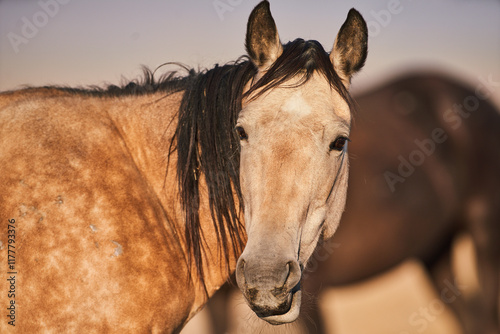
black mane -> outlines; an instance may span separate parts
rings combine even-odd
[[[51,86],[45,86],[41,88],[56,89],[60,91],[81,95],[95,97],[115,97],[140,95],[144,95],[159,92],[164,92],[169,94],[184,90],[189,84],[199,73],[179,63],[167,63],[160,66],[159,68],[166,65],[177,65],[187,72],[187,75],[181,76],[179,72],[175,71],[170,71],[163,75],[159,79],[155,79],[155,72],[143,66],[143,74],[142,78],[125,83],[121,86],[113,85],[108,85],[103,88],[99,86],[92,86],[83,88],[79,87]]]
[[[223,257],[228,271],[231,252],[236,258],[242,250],[244,243],[243,237],[244,229],[239,217],[240,209],[235,201],[234,194],[238,196],[238,202],[242,203],[239,181],[239,142],[233,130],[241,107],[242,94],[245,84],[256,74],[256,70],[246,58],[242,58],[234,64],[221,66],[217,65],[212,69],[198,75],[187,86],[181,103],[177,128],[171,144],[170,153],[177,150],[177,174],[181,200],[184,209],[186,226],[185,236],[188,248],[193,252],[189,255],[194,259],[199,276],[203,280],[203,259],[207,250],[203,246],[204,241],[199,218],[199,206],[200,202],[199,183],[201,175],[205,178],[213,224],[218,240],[219,250],[208,250],[218,252]]]
[[[93,96],[110,97],[130,95],[141,95],[161,91],[167,94],[179,91],[185,91],[179,110],[178,125],[169,150],[169,158],[173,152],[177,152],[177,172],[180,197],[184,211],[186,227],[185,240],[191,253],[186,257],[195,263],[198,274],[203,283],[203,262],[207,252],[217,252],[229,270],[230,257],[238,257],[244,246],[244,228],[240,218],[243,203],[239,183],[239,142],[234,129],[241,106],[244,88],[256,75],[257,69],[247,57],[242,57],[235,62],[203,71],[188,70],[188,75],[181,77],[175,72],[170,72],[156,81],[153,73],[145,68],[143,80],[131,82],[121,87],[111,85],[105,88],[78,89],[70,88],[57,88],[65,91]],[[295,77],[300,77],[297,87],[308,81],[315,72],[322,74],[330,84],[345,100],[353,110],[354,106],[350,96],[333,67],[328,55],[319,42],[297,39],[284,45],[282,54],[260,80],[251,83],[250,90],[246,92],[245,96],[255,93],[251,98],[256,98],[267,91],[278,86],[287,86],[286,82]],[[218,238],[219,250],[207,250],[199,218],[200,193],[199,182],[202,177],[206,180],[213,225]]]

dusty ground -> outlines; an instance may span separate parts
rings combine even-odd
[[[454,255],[454,268],[455,274],[460,283],[460,290],[451,282],[444,284],[449,287],[438,292],[432,285],[430,279],[419,262],[411,259],[392,270],[363,283],[337,288],[331,288],[324,291],[321,297],[321,307],[328,330],[333,334],[411,334],[417,333],[430,334],[462,334],[458,322],[449,308],[449,303],[453,303],[454,297],[459,294],[466,297],[475,293],[478,288],[472,245],[469,238],[464,237],[457,240]],[[287,334],[304,333],[303,327],[295,323],[289,326],[270,326],[257,318],[244,303],[239,293],[235,293],[228,308],[231,313],[230,334],[260,333]],[[181,334],[224,334],[213,332],[208,314],[202,311],[187,325]]]

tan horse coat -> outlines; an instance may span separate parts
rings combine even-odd
[[[180,205],[177,199],[175,173],[169,173],[165,180],[169,141],[175,129],[175,116],[180,97],[179,93],[164,98],[162,94],[151,96],[94,99],[43,89],[1,95],[0,129],[2,172],[0,178],[3,190],[0,195],[0,211],[5,233],[0,234],[0,260],[4,275],[0,281],[0,302],[6,314],[11,299],[6,296],[10,285],[6,278],[8,243],[7,229],[8,219],[15,219],[15,263],[15,329],[20,332],[63,331],[112,332],[175,331],[206,301],[202,291],[194,288],[188,273],[185,246],[182,242],[183,230]],[[215,276],[207,280],[209,292],[213,292],[227,279],[217,270],[206,270]],[[208,248],[217,249],[213,236],[213,231],[206,231]],[[0,324],[1,333],[11,327],[4,316]],[[46,323],[33,322],[29,319],[47,319]],[[173,303],[174,296],[184,296]],[[202,204],[202,215],[207,213]]]

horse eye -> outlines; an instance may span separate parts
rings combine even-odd
[[[235,129],[238,135],[240,140],[244,140],[248,139],[248,135],[247,134],[243,128],[244,127],[239,126],[238,125]]]
[[[341,151],[343,150],[346,144],[349,139],[345,137],[338,137],[337,139],[332,142],[331,142],[329,147],[330,151],[334,150]]]

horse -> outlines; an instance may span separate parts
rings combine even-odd
[[[437,71],[424,71],[417,73],[407,73],[375,87],[363,93],[354,95],[357,105],[349,143],[350,173],[346,207],[340,226],[333,237],[319,244],[305,271],[302,285],[305,295],[300,319],[310,333],[326,333],[319,310],[318,297],[324,289],[360,282],[385,272],[410,258],[417,258],[426,266],[442,303],[447,305],[456,313],[465,333],[499,334],[500,230],[500,201],[498,172],[500,168],[500,111],[487,99],[498,90],[498,82],[491,77],[482,79],[474,88]],[[456,280],[451,267],[450,256],[453,240],[464,232],[471,236],[476,252],[478,273],[481,290],[472,300],[465,300],[462,283]],[[225,332],[227,320],[222,312],[209,307],[217,332]],[[212,302],[220,309],[231,291],[226,288]],[[409,324],[418,332],[425,330],[420,319],[408,316]]]
[[[355,96],[358,106],[353,125],[350,147],[350,180],[346,208],[342,222],[335,236],[319,249],[321,256],[315,271],[309,272],[303,288],[314,294],[318,292],[318,287],[338,286],[360,281],[381,273],[409,258],[419,258],[429,269],[441,299],[456,312],[466,333],[499,333],[500,261],[500,197],[498,191],[498,171],[500,167],[500,136],[500,112],[488,99],[494,92],[499,83],[482,79],[475,88],[439,73],[426,71],[402,76],[369,91]],[[454,285],[459,291],[461,286],[452,275],[449,252],[453,239],[464,231],[471,235],[477,256],[478,272],[482,291],[472,308],[463,300],[450,300],[449,284]],[[317,298],[311,298],[305,310],[316,323],[305,321],[315,334],[322,321],[315,311]],[[420,330],[417,322],[415,329]]]
[[[1,265],[4,271],[0,285],[4,316],[0,324],[0,331],[41,332],[129,332],[178,333],[234,271],[243,294],[258,316],[275,325],[296,320],[301,304],[300,277],[318,241],[332,236],[338,226],[345,202],[348,171],[347,154],[353,101],[348,91],[351,77],[363,67],[367,54],[367,25],[359,12],[352,8],[337,35],[331,52],[326,52],[319,42],[299,39],[282,45],[267,1],[260,2],[249,16],[245,41],[247,55],[232,63],[201,71],[190,70],[185,76],[170,71],[158,79],[146,68],[144,78],[121,86],[78,88],[54,86],[21,89],[0,94],[1,173],[0,216],[5,226],[0,238]]]

